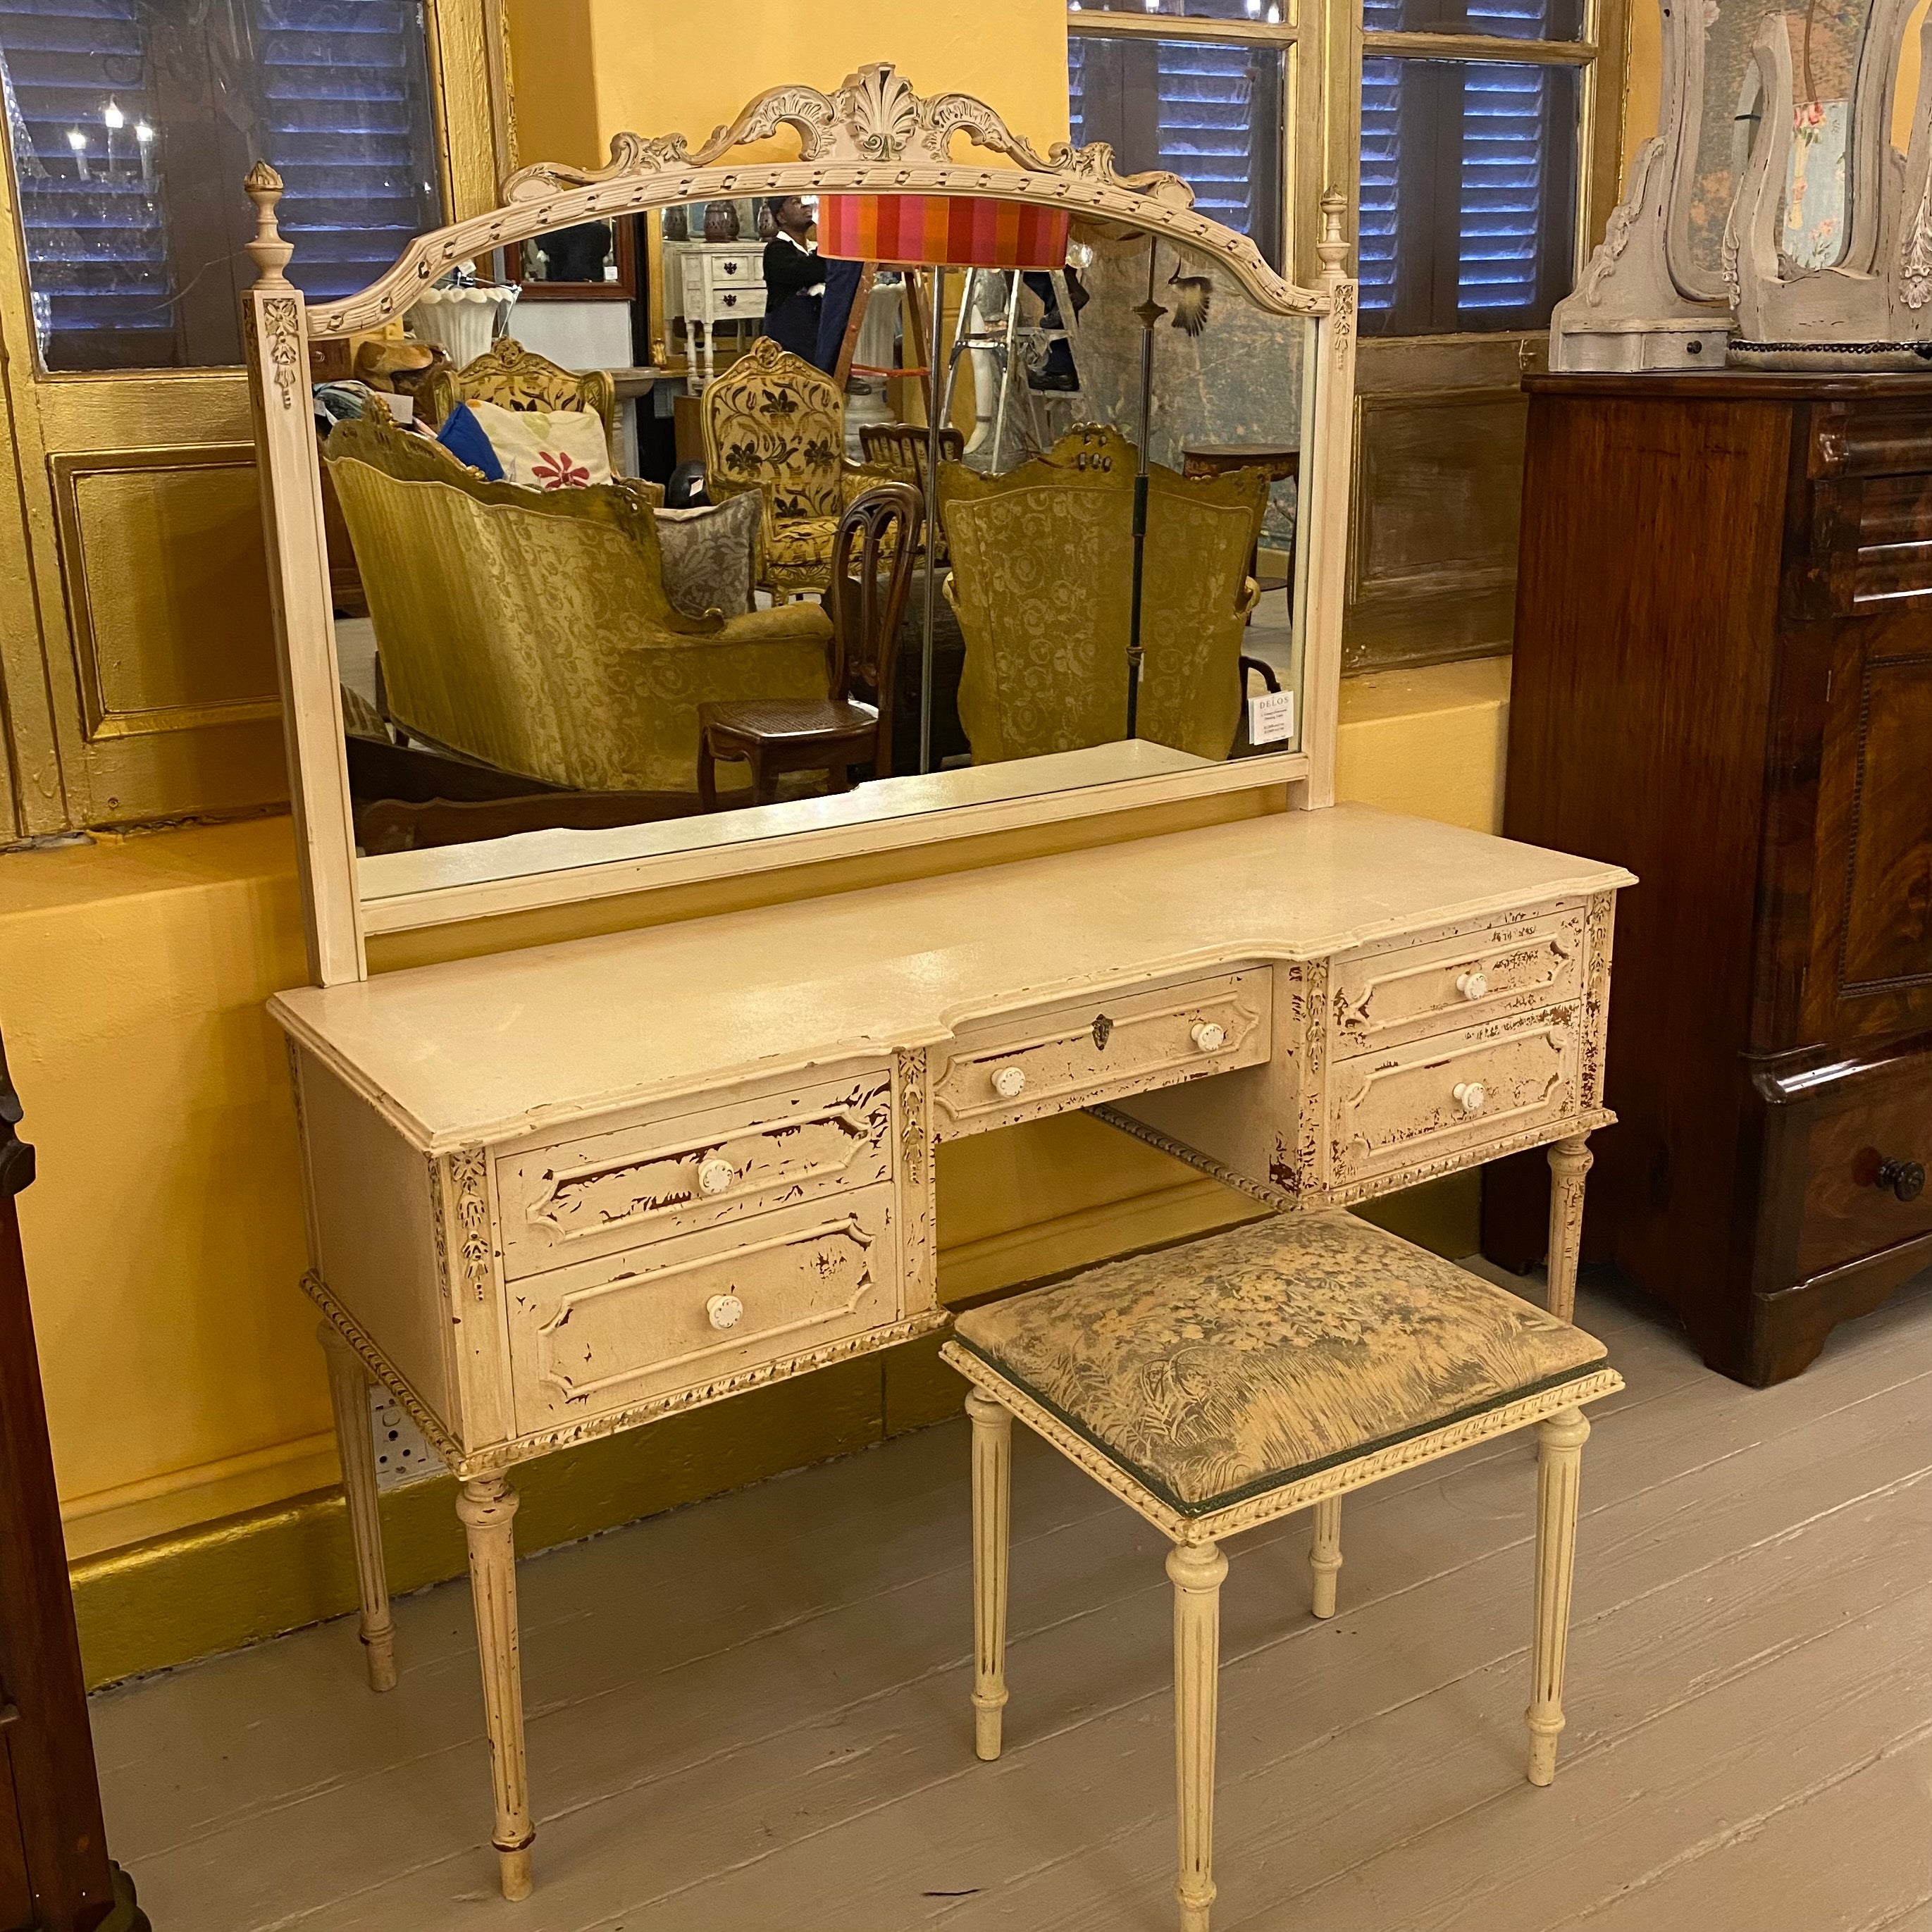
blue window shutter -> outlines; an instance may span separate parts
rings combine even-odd
[[[1360,204],[1358,213],[1357,266],[1360,307],[1366,311],[1387,311],[1394,305],[1401,212],[1400,196],[1403,62],[1393,58],[1368,58],[1363,62]]]
[[[1549,74],[1545,69],[1496,64],[1469,67],[1464,71],[1457,306],[1462,312],[1526,309],[1536,301],[1546,188],[1544,152]]]

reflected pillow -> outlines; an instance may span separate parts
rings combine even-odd
[[[757,552],[763,517],[762,494],[752,490],[733,496],[719,506],[689,509],[658,509],[655,512],[666,594],[673,607],[687,616],[701,617],[714,609],[727,618],[746,614],[754,608],[753,594],[757,572]]]
[[[552,411],[513,410],[478,400],[467,406],[492,446],[507,482],[523,488],[548,490],[610,482],[614,479],[603,418],[595,412],[580,410]]]
[[[460,461],[478,470],[488,482],[504,482],[506,472],[483,427],[466,404],[460,400],[449,412],[435,439]]]

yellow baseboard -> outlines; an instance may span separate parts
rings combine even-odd
[[[533,1554],[811,1463],[853,1452],[954,1414],[964,1385],[938,1359],[934,1336],[554,1454],[518,1469],[519,1551]],[[241,1646],[353,1610],[357,1589],[341,1492],[328,1488],[80,1559],[69,1567],[90,1688]],[[1253,1205],[1207,1178],[1192,1177],[1120,1202],[1083,1208],[1017,1230],[998,1231],[941,1251],[940,1292],[948,1304],[962,1303],[1132,1249],[1177,1240],[1249,1217]],[[461,1575],[466,1561],[452,1479],[441,1477],[389,1493],[381,1505],[391,1591],[398,1595]],[[1437,1251],[1460,1256],[1474,1246],[1474,1177],[1463,1174],[1375,1204],[1375,1218]]]

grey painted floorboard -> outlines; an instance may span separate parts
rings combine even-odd
[[[972,1759],[965,1431],[945,1426],[531,1561],[520,1571],[539,1890],[515,1908],[494,1896],[486,1756],[466,1590],[447,1586],[398,1604],[400,1690],[370,1696],[347,1621],[100,1695],[92,1707],[111,1840],[160,1932],[449,1932],[487,1924],[518,1932],[1141,1931],[1173,1922],[1169,1605],[1159,1537],[1023,1432],[1016,1445],[1007,1754],[994,1767]],[[1225,1600],[1216,1932],[1932,1932],[1932,1277],[1834,1339],[1804,1376],[1760,1393],[1708,1374],[1654,1312],[1605,1283],[1586,1284],[1579,1318],[1605,1338],[1630,1387],[1592,1412],[1562,1762],[1549,1792],[1522,1781],[1534,1472],[1526,1443],[1497,1444],[1385,1483],[1346,1505],[1341,1616],[1318,1625],[1306,1615],[1305,1517],[1235,1540]]]

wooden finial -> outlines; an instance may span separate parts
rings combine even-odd
[[[257,285],[288,285],[284,271],[294,250],[280,235],[275,211],[284,191],[284,179],[272,166],[258,160],[246,176],[243,189],[256,209],[256,233],[245,246],[258,271]]]
[[[1346,275],[1345,262],[1349,248],[1343,224],[1348,205],[1346,197],[1338,190],[1331,188],[1321,200],[1322,232],[1315,250],[1322,264],[1325,279],[1342,280]]]

